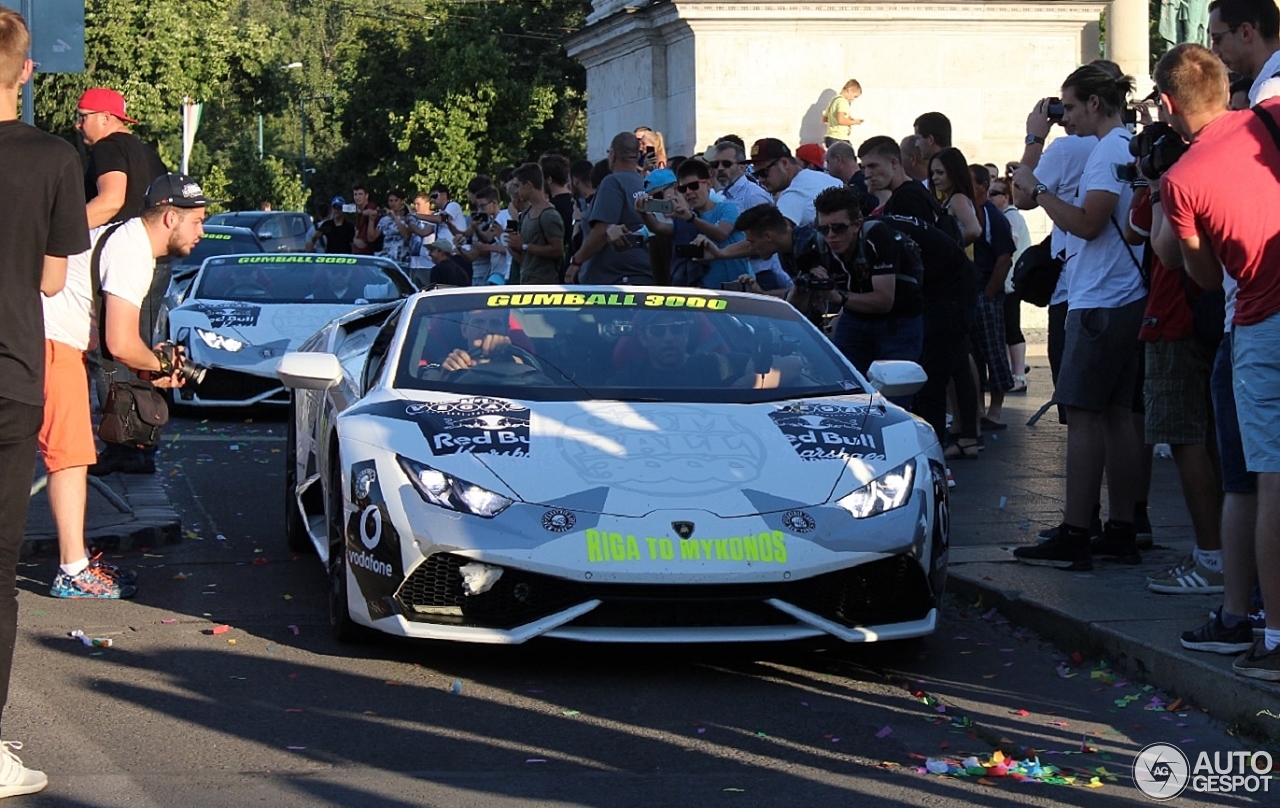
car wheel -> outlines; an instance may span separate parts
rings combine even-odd
[[[296,495],[297,481],[296,464],[297,438],[296,415],[291,401],[287,423],[286,460],[284,495],[285,523],[287,547],[292,551],[299,553],[307,552],[314,549],[304,518],[299,508]]]
[[[341,470],[336,456],[332,463],[329,478],[329,488],[325,493],[325,511],[329,548],[329,611],[331,631],[335,639],[343,643],[358,643],[368,638],[367,629],[354,622],[349,611],[344,516],[342,504]]]

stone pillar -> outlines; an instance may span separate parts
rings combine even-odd
[[[1149,85],[1150,65],[1149,31],[1150,15],[1148,0],[1112,0],[1108,6],[1106,26],[1106,41],[1107,57],[1118,64],[1125,74],[1135,78],[1140,89]]]

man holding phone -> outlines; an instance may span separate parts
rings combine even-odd
[[[645,204],[650,198],[648,194],[637,201],[637,207],[651,232],[672,235],[672,252],[671,275],[673,285],[719,289],[724,282],[737,282],[741,275],[753,275],[750,263],[744,258],[719,258],[714,252],[708,255],[708,246],[714,251],[745,239],[745,235],[734,230],[739,211],[736,205],[726,202],[716,202],[710,198],[711,175],[709,166],[699,160],[688,160],[681,164],[677,182],[665,195],[672,207],[668,221],[661,221],[646,209]]]
[[[523,209],[519,222],[512,220],[508,225],[507,246],[513,256],[518,256],[520,263],[520,284],[557,284],[560,280],[565,227],[561,216],[545,194],[543,171],[537,163],[527,163],[515,169],[513,181],[515,202]]]

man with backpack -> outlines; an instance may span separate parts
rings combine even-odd
[[[891,196],[875,213],[912,218],[939,229],[960,244],[961,240],[959,225],[951,214],[947,213],[929,190],[921,183],[913,180],[907,175],[900,145],[889,136],[876,136],[862,143],[857,152],[868,188],[872,193],[888,192]]]
[[[816,303],[837,305],[840,316],[832,340],[862,373],[866,373],[874,360],[920,360],[923,338],[921,282],[923,271],[917,244],[891,227],[875,220],[863,221],[859,194],[845,186],[824,190],[815,198],[816,228],[826,244],[821,265],[796,278],[796,285],[787,299],[804,312]]]

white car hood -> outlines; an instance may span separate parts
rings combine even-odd
[[[322,303],[255,303],[197,299],[188,301],[169,312],[169,336],[175,340],[182,328],[192,329],[187,341],[191,358],[202,364],[226,367],[270,377],[274,377],[274,365],[284,353],[291,351],[334,319],[362,306],[349,303],[336,304]],[[239,340],[246,344],[242,350],[234,352],[210,348],[193,331],[197,328]]]
[[[414,392],[412,398],[388,397],[364,403],[343,415],[342,436],[383,447],[473,483],[529,503],[634,517],[658,510],[700,508],[724,518],[828,502],[838,483],[850,491],[922,452],[921,431],[913,418],[876,397],[858,395],[758,404],[674,404],[610,402],[534,402],[484,397],[463,397]]]

